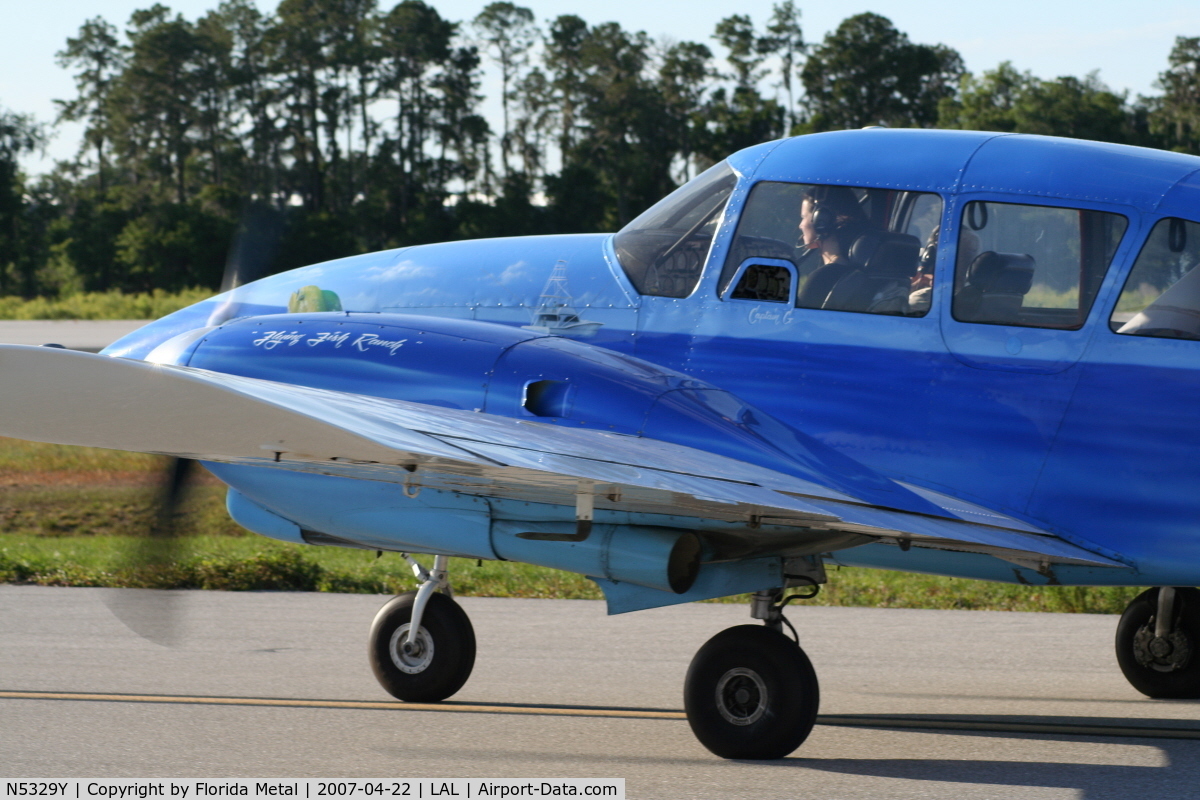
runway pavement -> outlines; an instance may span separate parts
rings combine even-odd
[[[119,338],[147,324],[148,320],[103,320],[99,321],[83,320],[0,320],[0,343],[11,344],[41,345],[48,343],[60,344],[69,349],[97,352]]]
[[[472,679],[445,708],[404,708],[378,688],[365,660],[367,628],[383,597],[358,595],[178,592],[182,621],[178,646],[165,648],[134,635],[112,615],[104,601],[134,591],[0,586],[0,777],[430,777],[625,778],[629,798],[1195,798],[1200,780],[1200,702],[1145,700],[1123,681],[1111,651],[1115,618],[1101,616],[794,607],[789,612],[822,679],[822,718],[808,742],[789,759],[763,763],[721,761],[697,744],[679,713],[682,679],[694,650],[720,629],[750,621],[742,606],[698,604],[607,618],[599,602],[464,598],[479,640],[479,658]]]

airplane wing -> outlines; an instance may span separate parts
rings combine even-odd
[[[401,483],[484,496],[572,506],[582,485],[595,488],[595,507],[746,523],[750,540],[758,527],[839,534],[847,544],[886,539],[913,546],[987,553],[1011,560],[1118,567],[1126,566],[1015,519],[930,490],[910,486],[943,514],[920,514],[868,504],[855,497],[786,474],[692,448],[656,440],[486,414],[52,348],[0,345],[0,436],[56,443],[119,449]],[[786,551],[786,542],[764,534],[764,546]]]

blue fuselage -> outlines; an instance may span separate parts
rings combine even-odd
[[[473,241],[414,247],[344,259],[273,276],[246,287],[235,296],[239,316],[284,313],[293,294],[311,285],[336,294],[345,312],[414,314],[491,322],[570,338],[631,355],[721,387],[832,448],[892,478],[936,489],[1025,520],[1099,553],[1117,555],[1136,570],[1060,570],[1059,581],[1194,586],[1200,579],[1200,341],[1117,335],[1107,324],[1118,294],[1149,229],[1164,215],[1196,214],[1195,198],[1177,175],[1189,172],[1174,161],[1116,188],[1124,162],[1073,176],[1004,172],[1013,154],[997,153],[990,162],[979,153],[987,136],[940,137],[931,143],[914,132],[885,132],[889,148],[909,148],[906,159],[889,158],[865,130],[854,152],[825,152],[837,142],[790,140],[783,155],[764,145],[730,159],[740,176],[697,288],[686,298],[639,295],[621,267],[608,234]],[[718,277],[741,208],[753,183],[765,179],[906,187],[943,197],[942,240],[930,313],[917,317],[842,312],[719,296]],[[1088,318],[1078,331],[961,323],[951,315],[955,235],[963,203],[980,198],[999,202],[1034,195],[1043,203],[1119,212],[1130,221]],[[842,563],[1012,580],[1013,574],[959,554],[871,545],[838,553]],[[109,348],[109,354],[140,358],[174,335],[202,326],[227,298],[215,298],[151,324]],[[549,308],[543,298],[555,267],[564,268],[571,303]],[[1052,151],[1045,171],[1072,169]],[[311,380],[317,385],[339,386],[337,373]],[[197,364],[235,372],[237,365]],[[452,393],[435,401],[455,406]]]

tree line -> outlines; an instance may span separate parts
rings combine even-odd
[[[819,42],[806,42],[794,0],[781,0],[765,21],[734,14],[716,23],[711,43],[655,40],[643,33],[566,14],[539,24],[530,10],[506,0],[488,4],[472,20],[450,21],[424,0],[404,0],[387,10],[374,0],[284,0],[268,15],[248,0],[228,0],[193,22],[159,4],[135,12],[122,30],[100,17],[86,21],[56,56],[75,79],[76,96],[58,101],[58,119],[45,123],[0,107],[0,295],[50,296],[89,291],[217,287],[234,234],[249,227],[273,246],[258,259],[268,272],[368,250],[456,238],[614,230],[691,176],[737,149],[779,137],[875,124],[1045,133],[1200,153],[1200,38],[1178,37],[1152,97],[1131,98],[1104,85],[1096,74],[1045,80],[1006,64],[974,76],[950,47],[914,43],[887,19],[871,12],[849,17]],[[53,123],[78,122],[83,131],[78,154],[41,177],[21,174],[17,160],[43,146]],[[497,77],[500,114],[492,121],[483,115],[485,69]]]

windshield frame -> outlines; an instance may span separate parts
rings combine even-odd
[[[739,179],[737,171],[725,160],[713,166],[659,201],[622,228],[613,238],[613,247],[619,264],[636,291],[641,295],[683,298],[692,294],[698,286],[711,255],[713,244],[727,212]]]

